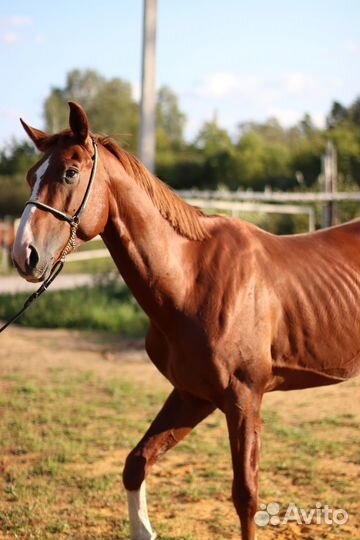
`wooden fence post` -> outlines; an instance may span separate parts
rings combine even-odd
[[[322,174],[324,185],[324,191],[327,193],[334,194],[337,190],[337,156],[334,144],[329,140],[327,143],[325,152],[322,158]],[[336,204],[334,200],[330,200],[324,204],[323,211],[323,226],[328,227],[336,224]]]

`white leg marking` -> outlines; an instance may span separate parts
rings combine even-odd
[[[33,242],[33,235],[31,227],[31,220],[33,215],[36,210],[35,206],[27,205],[23,212],[17,232],[13,250],[13,255],[21,269],[25,271],[25,263],[28,257],[30,251],[28,246]],[[31,195],[31,199],[37,199],[39,194],[41,181],[48,167],[50,159],[50,155],[40,166],[35,173],[36,179]]]
[[[146,486],[145,481],[143,481],[138,491],[127,491],[129,516],[130,522],[131,540],[156,540],[156,535],[152,530],[147,511],[146,494]]]

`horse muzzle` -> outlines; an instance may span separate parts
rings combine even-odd
[[[54,260],[52,256],[46,253],[45,254],[41,254],[34,244],[24,245],[19,246],[15,243],[12,255],[14,264],[19,274],[28,281],[34,283],[43,281],[50,275]]]

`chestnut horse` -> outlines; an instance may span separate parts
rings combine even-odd
[[[69,129],[55,135],[49,135],[24,123],[24,129],[44,156],[27,174],[33,194],[22,215],[13,251],[13,259],[21,275],[29,281],[41,281],[47,278],[69,242],[69,224],[61,215],[75,215],[84,198],[92,174],[94,151],[98,156],[97,173],[76,233],[78,245],[100,234],[125,281],[150,320],[146,343],[147,353],[160,372],[172,383],[173,389],[153,423],[126,460],[123,477],[128,496],[132,540],[155,539],[147,513],[145,489],[145,479],[156,459],[177,444],[200,422],[218,407],[226,415],[233,465],[233,501],[240,519],[242,540],[255,540],[254,516],[257,506],[262,397],[265,392],[306,388],[342,382],[360,373],[360,223],[356,221],[311,234],[277,237],[243,221],[223,216],[208,216],[185,202],[146,169],[136,158],[120,148],[111,140],[90,133],[87,116],[79,105],[70,102]]]
[[[15,239],[14,224],[6,221],[0,221],[0,247],[9,249],[11,251]]]

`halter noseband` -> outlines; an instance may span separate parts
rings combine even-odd
[[[62,270],[66,256],[76,247],[76,235],[80,222],[81,216],[87,204],[93,183],[95,178],[98,158],[97,144],[95,139],[91,136],[94,150],[92,169],[86,190],[81,203],[76,213],[72,216],[35,199],[31,199],[26,202],[25,206],[29,205],[33,205],[42,210],[48,211],[60,219],[69,223],[71,228],[70,237],[60,257],[52,268],[50,274],[42,284],[25,302],[23,308],[8,321],[4,325],[0,327],[0,333],[4,331],[7,327],[21,316],[39,296],[43,294]]]

